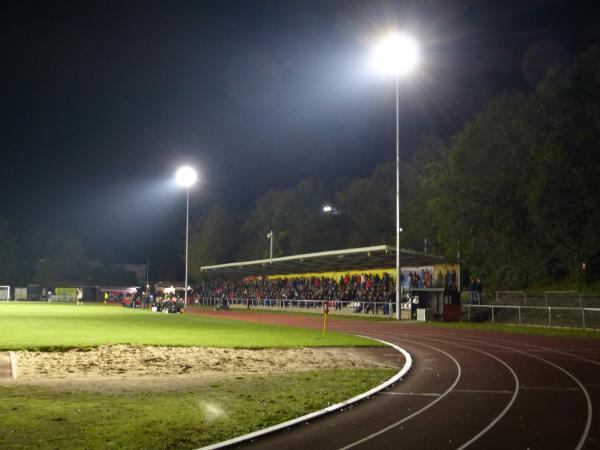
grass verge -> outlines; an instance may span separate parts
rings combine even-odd
[[[475,330],[490,332],[499,332],[517,334],[531,335],[553,337],[567,337],[571,338],[600,339],[600,330],[561,328],[553,328],[541,326],[529,326],[505,324],[480,323],[464,322],[410,322],[405,325],[414,326],[431,327],[452,329]]]
[[[236,377],[175,392],[137,392],[105,394],[96,392],[59,391],[47,388],[20,386],[0,387],[0,448],[21,449],[39,448],[52,449],[123,449],[191,449],[228,439],[300,416],[352,397],[379,384],[393,375],[396,371],[388,369],[368,369],[354,370],[340,369],[331,371],[307,372],[270,376]]]

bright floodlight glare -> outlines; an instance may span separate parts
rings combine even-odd
[[[177,184],[183,187],[187,188],[195,184],[197,180],[197,173],[192,167],[188,166],[183,166],[178,169],[175,175],[175,177]]]
[[[404,75],[411,71],[417,64],[419,60],[419,47],[417,41],[412,37],[408,35],[399,33],[392,33],[383,39],[373,50],[373,63],[376,69],[380,72],[387,75],[400,76]]]
[[[324,205],[323,208],[323,212],[331,212],[332,210],[332,206],[330,205]]]

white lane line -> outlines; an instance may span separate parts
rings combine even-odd
[[[558,387],[528,386],[523,386],[522,388],[523,390],[540,391],[574,391],[578,392],[580,389],[576,387],[569,388],[567,387]]]
[[[482,342],[493,343],[495,346],[499,343],[503,343],[511,345],[516,345],[528,347],[533,349],[534,348],[552,353],[563,355],[572,358],[599,366],[600,366],[600,361],[593,360],[577,354],[567,352],[563,350],[559,350],[541,345],[537,344],[525,343],[518,342],[515,340],[495,338],[494,339],[484,338],[483,337]],[[452,337],[463,340],[469,340],[462,335],[455,333],[451,333]],[[447,334],[438,333],[437,331],[429,334],[435,334],[435,336],[442,339],[447,337]],[[468,341],[472,343],[472,340]]]
[[[467,348],[488,356],[499,362],[509,370],[514,378],[515,386],[512,397],[508,403],[498,416],[483,429],[460,447],[457,450],[461,450],[466,448],[482,436],[494,426],[496,425],[501,418],[503,418],[515,402],[519,392],[520,386],[519,380],[513,369],[505,362],[501,359],[489,353],[469,346],[465,346],[461,344],[453,344]]]
[[[340,450],[345,450],[357,446],[398,426],[430,408],[445,397],[452,391],[459,381],[461,377],[461,367],[457,360],[448,353],[435,347],[419,342],[408,341],[408,342],[430,348],[443,354],[453,361],[457,368],[457,375],[452,385],[442,394],[433,401],[427,405],[408,416],[386,427],[351,444],[341,448]]]
[[[401,370],[391,378],[378,386],[366,392],[345,401],[335,404],[323,409],[273,426],[211,445],[203,447],[198,450],[210,450],[223,448],[242,443],[274,432],[279,431],[339,410],[345,407],[367,398],[383,390],[402,379],[408,372],[412,366],[412,357],[407,351],[394,344],[375,338],[367,338],[378,341],[391,347],[401,353],[404,357],[405,363]]]
[[[588,414],[586,424],[584,430],[576,448],[576,450],[582,449],[584,445],[590,430],[592,418],[592,404],[591,399],[587,390],[583,384],[573,375],[570,372],[558,365],[541,357],[523,351],[512,349],[515,352],[523,354],[539,360],[545,362],[555,368],[561,371],[572,379],[580,388],[584,394],[587,402]]]
[[[592,422],[592,403],[588,392],[584,385],[572,374],[568,371],[560,366],[546,359],[528,352],[523,351],[497,344],[489,339],[481,340],[480,341],[497,348],[507,350],[511,352],[522,354],[541,361],[559,370],[572,379],[583,393],[586,399],[587,407],[587,420],[581,437],[576,447],[576,450],[580,450],[586,442]],[[594,364],[598,362],[574,355],[570,355],[575,358],[587,361]],[[547,349],[547,347],[524,344],[526,346]],[[469,339],[463,337],[455,336],[454,338],[464,341]],[[511,344],[515,344],[515,342],[511,342]],[[564,352],[556,351],[562,353]]]
[[[457,389],[453,392],[463,393],[484,394],[513,394],[514,392],[515,391],[509,390],[487,390],[465,389]]]
[[[435,393],[426,393],[404,392],[398,392],[386,391],[384,392],[380,392],[379,395],[390,395],[411,396],[419,396],[434,397],[438,397],[443,394]]]
[[[540,349],[548,352],[562,355],[579,360],[599,366],[600,366],[600,362],[595,360],[590,359],[576,354],[570,353],[564,351],[558,350],[543,346],[534,344],[528,344],[526,343],[521,345],[523,345],[527,347]],[[515,344],[515,342],[509,340],[503,339],[498,339],[497,342],[503,342],[509,344]]]
[[[513,377],[515,384],[514,391],[508,391],[513,394],[510,400],[502,411],[483,429],[468,441],[458,448],[458,450],[462,450],[470,445],[482,436],[494,426],[509,410],[515,402],[519,392],[520,386],[518,377],[512,368],[504,361],[496,356],[482,350],[469,346],[453,342],[449,342],[435,338],[420,336],[431,341],[440,342],[468,349],[485,355],[497,361],[506,367]]]

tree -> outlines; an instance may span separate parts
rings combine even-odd
[[[594,47],[583,53],[569,71],[552,70],[537,88],[535,95],[536,114],[541,118],[541,131],[538,135],[537,151],[531,156],[537,169],[532,174],[526,200],[535,225],[548,238],[548,269],[554,277],[578,278],[582,260],[598,272],[600,260],[600,171],[598,142],[600,142],[600,48]]]
[[[322,211],[323,204],[328,200],[325,187],[310,180],[304,180],[294,187],[283,190],[271,190],[259,198],[250,212],[243,228],[244,243],[238,255],[239,259],[252,259],[268,257],[268,244],[265,235],[271,230],[275,231],[274,250],[274,256],[287,255],[338,248],[343,242],[340,231],[338,218],[324,215]]]
[[[38,229],[30,235],[29,244],[29,260],[33,268],[32,282],[37,284],[62,283],[78,283],[87,282],[89,278],[89,261],[82,241],[71,233],[65,231],[52,233],[42,229]]]
[[[226,208],[219,206],[211,208],[197,223],[192,225],[190,232],[189,255],[189,271],[192,278],[198,280],[201,276],[200,267],[205,265],[216,264],[234,261],[237,250],[240,244],[240,236],[241,222],[240,218],[233,214]]]
[[[348,186],[336,194],[336,201],[342,212],[347,229],[345,243],[347,247],[352,247],[381,244],[386,243],[392,245],[395,241],[395,167],[393,163],[378,165],[369,177],[352,181]]]
[[[445,254],[453,256],[461,243],[464,259],[473,271],[486,277],[492,286],[513,288],[578,276],[582,260],[598,268],[600,241],[600,167],[598,163],[600,76],[600,50],[594,48],[583,54],[568,71],[551,70],[533,93],[504,94],[493,99],[460,132],[451,143],[446,162],[429,174],[417,161],[414,166],[415,174],[428,196],[426,220],[437,225],[436,239],[444,243]]]
[[[13,233],[8,228],[8,224],[4,219],[0,218],[0,284],[7,285],[11,285],[15,284],[15,278],[18,274],[18,252],[17,241]]]

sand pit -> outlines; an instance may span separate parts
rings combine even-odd
[[[206,382],[217,379],[242,377],[259,374],[271,374],[342,368],[396,368],[402,365],[397,352],[384,348],[304,348],[282,349],[241,349],[186,347],[167,347],[120,345],[109,345],[87,350],[74,349],[66,352],[39,352],[21,351],[17,353],[19,383],[59,387],[63,386],[118,389],[132,389],[143,388],[149,385],[165,384],[171,388],[201,381]],[[167,383],[157,383],[157,379],[171,380]]]

